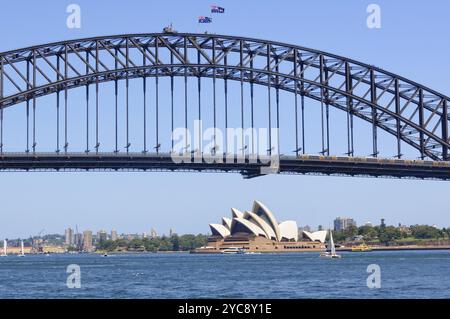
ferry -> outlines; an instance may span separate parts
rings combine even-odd
[[[354,252],[365,252],[372,251],[372,248],[368,246],[365,244],[360,244],[360,245],[352,247],[351,251]]]
[[[245,254],[245,249],[236,247],[230,247],[225,249],[224,249],[220,252],[223,254]]]

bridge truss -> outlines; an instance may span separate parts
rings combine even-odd
[[[450,119],[448,97],[422,85],[381,69],[337,55],[283,43],[240,37],[206,34],[169,33],[156,33],[98,37],[53,43],[0,53],[0,170],[63,169],[120,169],[222,171],[237,171],[248,177],[257,176],[262,163],[196,164],[170,164],[170,153],[161,146],[160,121],[160,109],[170,110],[170,127],[175,130],[176,102],[175,78],[183,79],[183,127],[189,128],[188,114],[194,114],[198,120],[210,115],[214,127],[219,126],[219,113],[223,112],[224,128],[228,128],[230,120],[228,98],[230,82],[239,83],[235,94],[240,97],[240,125],[243,130],[248,126],[255,127],[256,98],[256,86],[266,88],[266,126],[269,130],[274,127],[280,128],[280,92],[292,93],[294,107],[292,113],[293,155],[280,155],[279,173],[309,173],[450,179],[449,153],[450,142],[448,130]],[[70,114],[70,89],[85,88],[86,122],[85,131],[78,133],[86,136],[86,146],[83,154],[71,148],[68,126]],[[55,151],[50,153],[39,150],[36,115],[39,111],[39,99],[50,95],[55,95],[55,131],[53,136]],[[26,142],[23,152],[14,153],[7,150],[8,144],[18,144],[12,139],[7,142],[4,133],[7,109],[25,104]],[[100,132],[101,119],[99,94],[102,83],[114,83],[114,106],[108,109],[115,122],[113,149],[105,149]],[[130,120],[130,81],[142,79],[142,149],[138,153],[131,151],[132,140],[129,128],[135,123]],[[305,132],[305,97],[320,102],[321,120],[317,124],[320,128],[321,150],[315,155],[307,153],[307,136]],[[346,157],[333,155],[330,139],[330,107],[343,111],[346,116]],[[362,119],[371,125],[371,152],[370,156],[358,157],[355,153],[355,118]],[[380,158],[379,131],[390,133],[396,141],[396,152],[391,159]],[[148,113],[148,78],[155,78],[153,119],[149,124]],[[120,118],[119,83],[124,83],[125,100],[123,133],[118,125]],[[213,83],[208,104],[202,97],[202,81],[206,77]],[[223,110],[219,110],[217,88],[219,79],[223,84]],[[403,153],[404,144],[416,150],[418,156],[407,159]],[[244,85],[249,86],[250,113],[245,111]],[[159,83],[162,78],[170,79],[169,91],[160,92]],[[267,153],[271,154],[278,145],[269,134]],[[244,157],[254,152],[254,143],[252,134],[249,148],[242,151]],[[120,148],[119,134],[125,135],[125,151]],[[160,106],[161,94],[169,96],[170,102]],[[149,127],[154,131],[155,141],[148,142]],[[198,95],[194,109],[188,97],[193,95]],[[196,93],[187,79],[195,79],[197,83]],[[186,140],[186,152],[190,145]]]

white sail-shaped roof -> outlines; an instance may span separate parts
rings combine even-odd
[[[296,222],[294,221],[289,220],[283,222],[279,224],[279,227],[281,235],[281,239],[298,241],[298,227]]]
[[[232,213],[232,217],[235,218],[243,218],[243,213],[238,210],[235,208],[231,208]]]
[[[277,241],[281,241],[281,236],[277,221],[273,214],[265,205],[260,202],[255,200],[253,205],[252,212],[256,214],[256,215],[260,217],[269,224],[275,233]]]
[[[243,218],[234,218],[232,224],[231,232],[232,236],[234,234],[243,232],[255,235],[256,236],[261,236],[266,237],[266,235],[264,231],[258,226],[250,221]]]
[[[217,236],[224,238],[230,235],[230,230],[228,229],[224,226],[220,224],[211,224],[209,225],[212,233],[212,235]]]
[[[303,231],[303,235],[304,234],[312,241],[320,241],[318,242],[324,243],[326,238],[327,232],[326,230],[321,230],[323,231],[317,231],[312,233],[307,231]]]
[[[232,221],[230,218],[224,217],[222,219],[222,225],[229,229],[229,230],[231,229],[231,225]]]
[[[244,212],[244,219],[246,219],[250,221],[258,226],[265,232],[266,236],[266,238],[276,240],[276,235],[274,231],[270,225],[263,219],[254,213],[252,212],[248,211]]]

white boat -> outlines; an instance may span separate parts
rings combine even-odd
[[[23,240],[21,240],[21,253],[17,255],[19,256],[17,257],[25,257],[24,251],[24,247]]]
[[[329,242],[330,251],[327,251],[320,254],[320,257],[325,258],[341,258],[341,255],[336,254],[336,252],[333,238],[331,229],[329,231],[330,235]]]
[[[223,254],[244,254],[245,252],[246,251],[242,248],[234,247],[230,247],[225,249],[224,249],[220,252]]]
[[[3,252],[0,256],[1,257],[6,257],[7,255],[7,243],[6,238],[3,242]]]

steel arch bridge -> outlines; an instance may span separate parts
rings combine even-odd
[[[146,34],[133,34],[97,37],[46,44],[0,53],[0,170],[178,170],[239,172],[246,177],[258,176],[265,163],[248,160],[254,151],[253,133],[251,137],[252,147],[242,147],[243,162],[210,163],[189,161],[179,164],[173,162],[170,152],[161,142],[160,112],[170,112],[170,129],[174,129],[174,117],[183,116],[183,127],[188,128],[188,116],[199,119],[209,116],[215,128],[222,119],[227,129],[232,119],[228,113],[230,107],[239,107],[238,120],[242,129],[256,126],[256,111],[265,110],[267,128],[283,128],[280,118],[281,104],[279,95],[289,93],[293,108],[288,115],[292,122],[289,135],[292,143],[290,156],[278,153],[279,173],[357,175],[370,176],[450,179],[449,97],[405,78],[370,65],[332,54],[285,43],[232,36],[165,32]],[[70,91],[83,87],[85,98],[85,129],[76,132],[87,141],[85,150],[71,148],[69,129],[71,104]],[[137,106],[130,106],[130,84],[141,80],[142,113],[140,151],[133,151],[130,129],[135,123],[128,114]],[[307,152],[308,139],[305,130],[305,98],[317,101],[321,116],[316,126],[320,128],[320,150]],[[45,118],[44,127],[53,122],[56,131],[45,139],[55,147],[54,151],[40,149],[38,117],[41,100],[54,95],[54,118]],[[330,140],[330,107],[345,112],[345,156],[334,153]],[[9,151],[21,147],[14,133],[7,134],[8,112],[20,106],[26,110],[22,115],[26,137],[21,151]],[[355,118],[369,124],[371,133],[365,135],[372,151],[370,155],[358,156],[355,149]],[[101,112],[100,90],[108,81],[113,84],[114,104],[107,109],[108,116]],[[395,140],[395,153],[390,156],[379,156],[384,144],[379,141],[380,132],[388,133]],[[104,116],[114,123],[114,129],[108,136],[115,140],[109,149],[102,142],[101,126]],[[153,78],[154,118],[148,119],[148,78]],[[234,93],[238,98],[237,105],[230,106],[228,99],[231,82],[238,84]],[[205,89],[203,78],[208,78],[213,88],[208,91],[208,104],[202,93]],[[222,102],[219,111],[217,81],[224,83]],[[184,80],[181,95],[175,93],[175,78]],[[163,78],[171,80],[168,89],[162,94],[159,83]],[[184,111],[176,112],[173,101],[181,96]],[[267,153],[272,154],[277,143],[269,136]],[[255,105],[255,100],[262,99],[262,93],[255,88],[264,88],[265,106]],[[119,110],[121,85],[125,94],[124,110]],[[155,131],[154,145],[149,145],[149,128]],[[403,154],[404,147],[414,149],[415,154],[409,157]],[[125,137],[125,149],[119,147],[120,135]],[[160,102],[163,95],[169,99],[167,103]],[[186,141],[186,153],[192,149]],[[122,131],[118,121],[125,121]],[[194,107],[191,96],[196,96]],[[227,156],[226,146],[222,157]],[[248,90],[250,96],[243,98]]]

